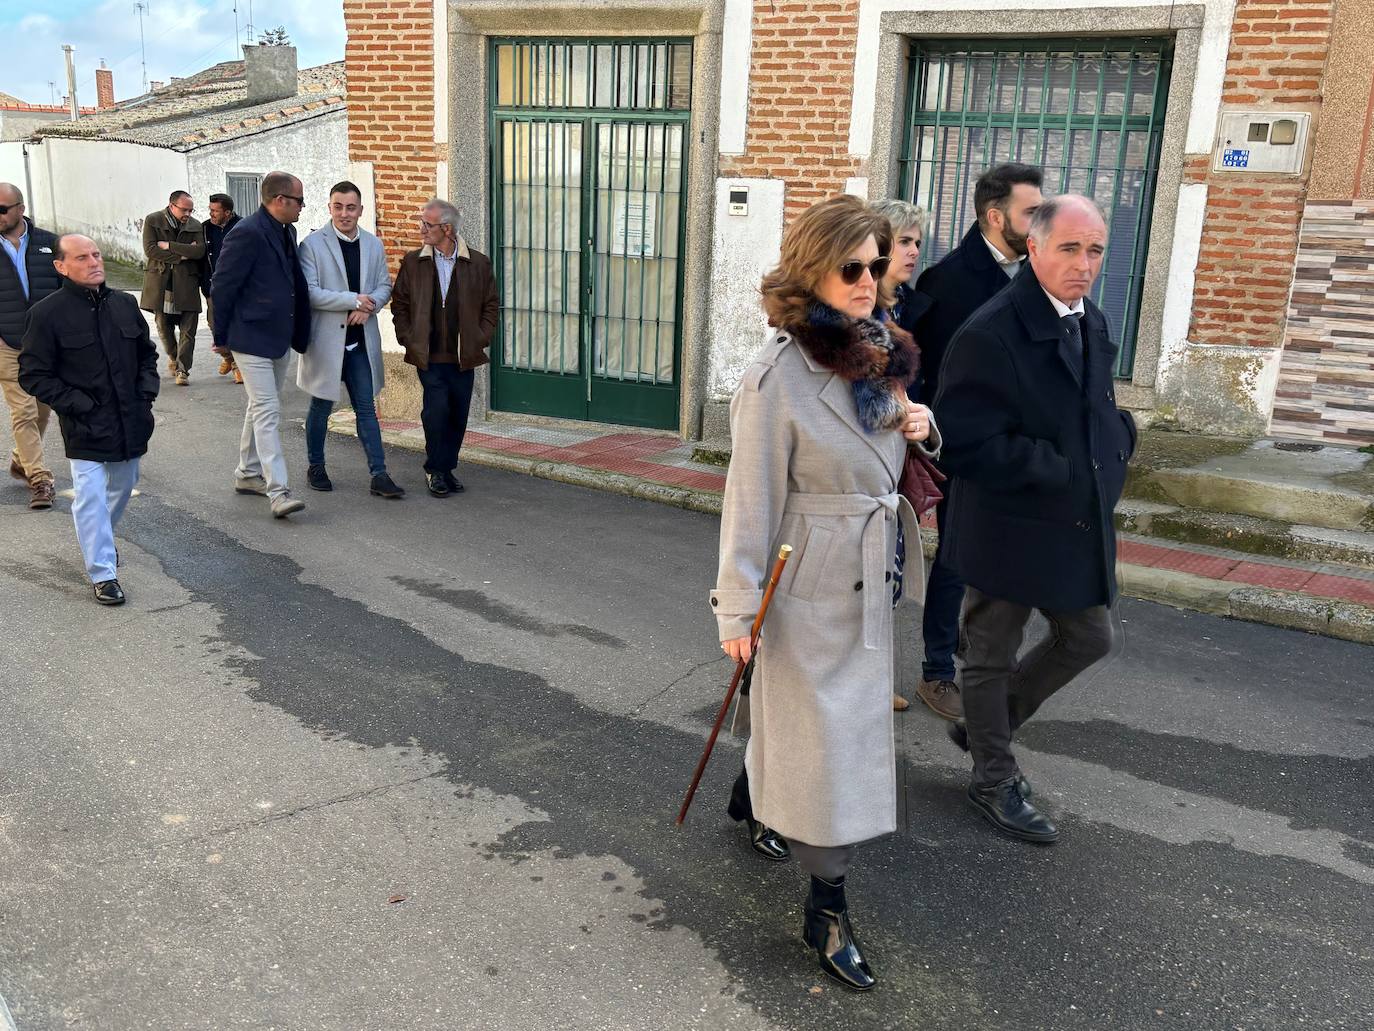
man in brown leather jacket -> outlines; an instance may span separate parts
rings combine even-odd
[[[435,198],[425,205],[419,216],[423,246],[404,255],[390,302],[397,339],[406,350],[405,360],[416,367],[422,387],[422,421],[426,442],[425,470],[428,490],[436,498],[465,490],[454,474],[467,423],[476,367],[488,363],[487,351],[499,318],[499,303],[490,258],[470,247],[458,232],[459,212],[452,204]]]

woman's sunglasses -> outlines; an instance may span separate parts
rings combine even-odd
[[[869,271],[874,281],[878,282],[882,279],[888,269],[891,259],[886,256],[882,256],[867,264],[856,260],[846,262],[840,266],[839,271],[841,277],[845,284],[854,285],[859,281],[865,269]]]

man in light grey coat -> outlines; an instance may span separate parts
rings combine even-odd
[[[298,362],[298,386],[312,397],[306,420],[309,487],[325,492],[334,489],[325,466],[324,451],[329,418],[343,382],[355,413],[357,434],[367,460],[371,479],[370,494],[387,498],[401,498],[405,492],[388,476],[374,399],[384,385],[380,332],[375,314],[389,301],[392,289],[383,248],[378,238],[357,226],[363,209],[359,187],[345,180],[332,187],[329,198],[330,223],[313,232],[300,246],[300,263],[308,285],[312,316],[309,346]]]

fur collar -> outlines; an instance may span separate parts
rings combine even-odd
[[[852,319],[816,301],[809,307],[807,322],[790,330],[798,343],[814,361],[853,385],[860,422],[868,433],[899,427],[906,411],[903,399],[919,372],[919,352],[912,337],[894,324],[873,319]]]

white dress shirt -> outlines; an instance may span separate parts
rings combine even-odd
[[[1020,269],[1024,256],[1019,256],[1012,258],[1008,258],[994,245],[989,241],[985,235],[980,234],[989,250],[1003,272],[1010,278],[1014,278]]]
[[[1044,291],[1046,296],[1052,304],[1056,312],[1057,316],[1061,319],[1071,314],[1077,315],[1081,318],[1084,314],[1084,305],[1082,297],[1076,300],[1072,306],[1067,306],[1048,292]]]

